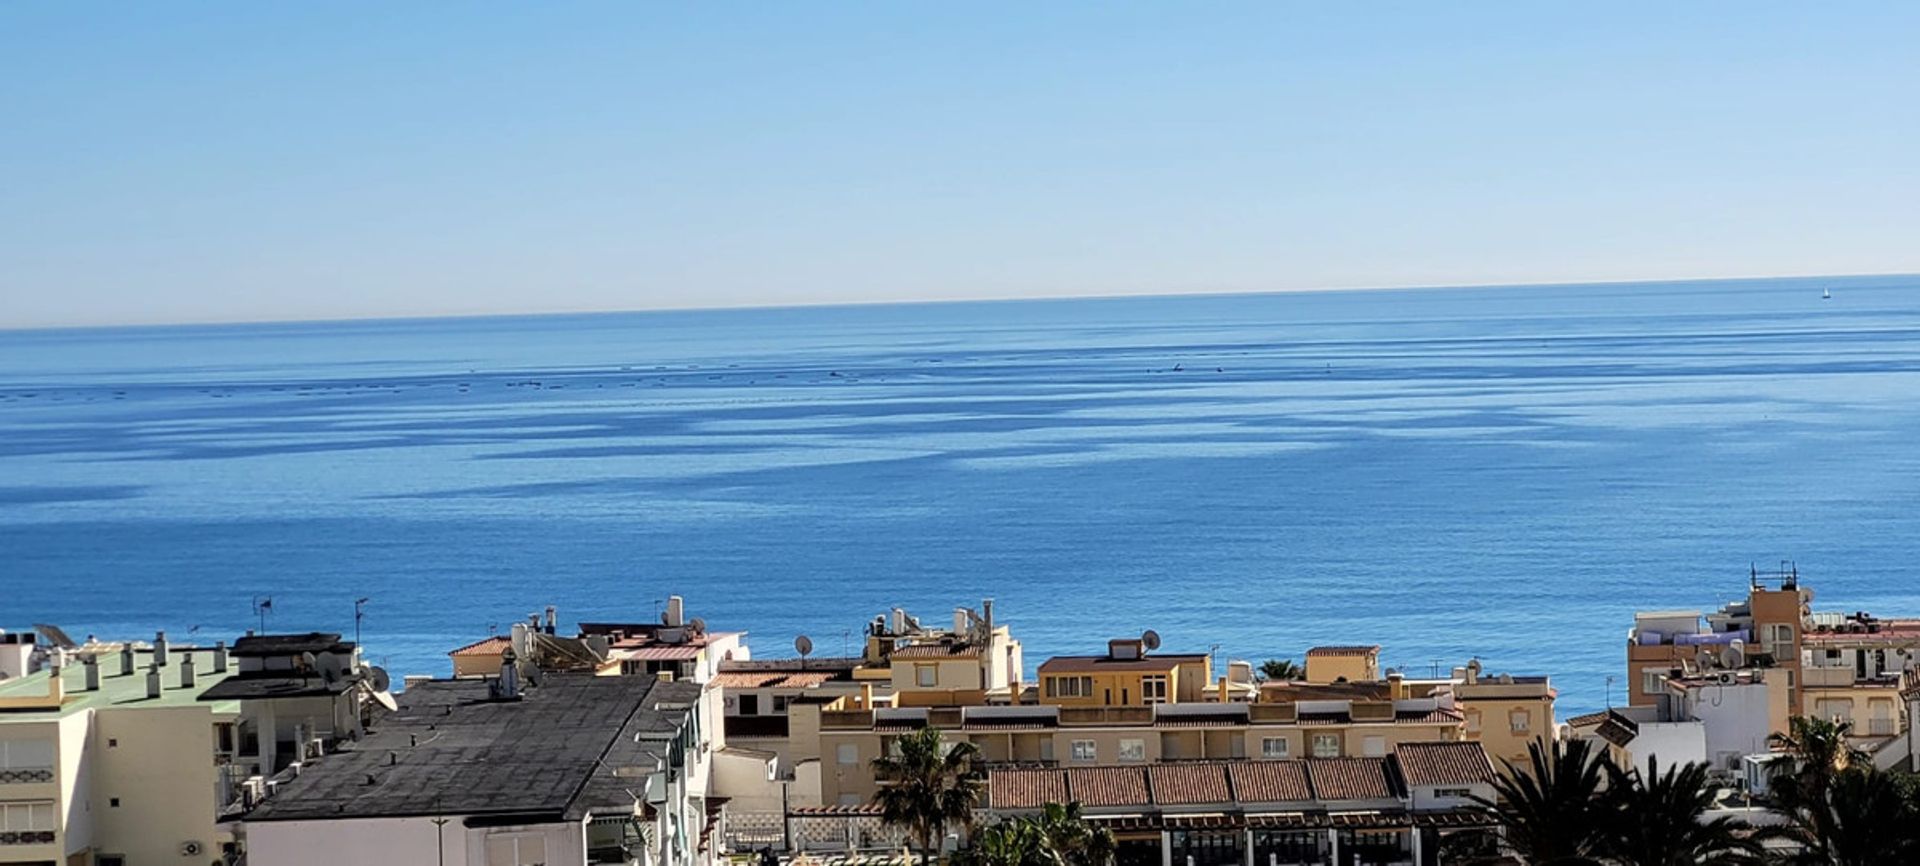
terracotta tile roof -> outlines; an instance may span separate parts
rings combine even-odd
[[[1154,803],[1161,805],[1191,805],[1229,802],[1233,799],[1225,766],[1218,763],[1149,764],[1148,775]]]
[[[1265,803],[1307,801],[1313,798],[1304,762],[1288,760],[1237,762],[1229,765],[1228,770],[1237,800],[1241,802]]]
[[[1241,727],[1249,724],[1248,714],[1227,712],[1219,714],[1202,714],[1157,716],[1154,721],[1154,727],[1179,728],[1208,728]]]
[[[1305,655],[1312,656],[1360,656],[1378,654],[1382,648],[1378,645],[1361,646],[1357,645],[1349,646],[1321,646],[1308,649]]]
[[[1013,769],[990,772],[988,782],[988,802],[993,809],[1036,809],[1049,802],[1066,803],[1069,799],[1065,773],[1059,770],[1043,769]]]
[[[1144,769],[1137,767],[1085,767],[1065,770],[1071,797],[1088,807],[1145,806],[1150,803],[1149,790]]]
[[[1566,724],[1572,727],[1585,727],[1599,724],[1607,718],[1608,713],[1603,711],[1571,717],[1566,720]]]
[[[767,688],[806,688],[819,685],[833,679],[833,674],[828,672],[791,673],[775,671],[764,672],[744,671],[735,672],[723,671],[715,676],[713,682],[721,688],[746,689]]]
[[[1487,781],[1493,776],[1492,765],[1482,745],[1476,742],[1420,742],[1416,743],[1402,743],[1395,748],[1394,757],[1406,782],[1411,785],[1461,785]]]
[[[458,648],[449,652],[449,656],[467,657],[472,656],[499,656],[510,646],[510,641],[507,637],[499,636],[494,636]]]
[[[944,658],[969,658],[978,656],[978,649],[969,646],[939,644],[941,645],[920,645],[901,648],[890,653],[891,658],[913,659]]]
[[[1358,800],[1391,798],[1396,794],[1387,773],[1386,759],[1358,758],[1331,758],[1307,760],[1307,774],[1317,800]]]
[[[1442,708],[1426,711],[1396,711],[1394,723],[1399,724],[1443,724],[1460,722],[1464,720],[1464,715],[1458,711]]]
[[[1348,712],[1322,712],[1298,713],[1296,717],[1296,723],[1302,726],[1317,725],[1350,724],[1353,720]]]
[[[683,645],[653,645],[636,648],[625,658],[647,661],[683,661],[696,659],[702,650],[701,646]]]

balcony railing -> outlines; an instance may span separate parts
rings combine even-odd
[[[28,784],[53,782],[55,778],[55,773],[52,767],[46,768],[22,768],[0,769],[0,784]]]
[[[0,832],[0,845],[31,845],[50,844],[56,842],[56,833],[52,830],[10,830]]]

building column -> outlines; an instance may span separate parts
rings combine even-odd
[[[1161,840],[1162,866],[1174,866],[1170,832],[1166,830],[1162,830],[1160,834]]]
[[[1330,860],[1336,866],[1340,861],[1340,847],[1339,832],[1338,828],[1330,828],[1328,832],[1329,836],[1331,853]]]
[[[1411,836],[1411,850],[1416,866],[1424,866],[1422,858],[1422,832],[1417,823],[1409,829]]]

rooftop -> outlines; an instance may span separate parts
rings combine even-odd
[[[1306,651],[1306,656],[1353,656],[1376,655],[1381,651],[1380,645],[1350,645],[1348,646],[1319,646],[1311,648]]]
[[[1050,658],[1040,665],[1038,672],[1042,674],[1119,671],[1158,671],[1171,670],[1179,665],[1207,660],[1208,656],[1204,654],[1151,654],[1138,658],[1115,658],[1109,655],[1087,656],[1058,656]]]
[[[339,633],[310,632],[298,634],[252,635],[245,636],[235,641],[230,651],[233,656],[272,656],[295,655],[305,652],[322,653],[342,653],[351,652],[355,646],[352,642],[343,642]]]
[[[1354,802],[1397,798],[1405,794],[1405,785],[1467,785],[1490,780],[1494,769],[1481,744],[1473,742],[1402,743],[1390,757],[1288,760],[1197,761],[1120,766],[1035,769],[1009,768],[988,771],[987,808],[999,810],[1036,809],[1048,802],[1078,801],[1090,808],[1130,808],[1211,806],[1234,807],[1248,803]]]
[[[510,638],[502,636],[493,636],[455,649],[449,652],[449,656],[457,657],[476,656],[482,657],[502,655],[511,644]]]
[[[162,691],[159,698],[148,698],[147,684],[152,655],[150,650],[136,649],[134,674],[124,675],[119,652],[96,653],[101,688],[96,691],[85,691],[85,665],[75,656],[60,672],[65,697],[59,706],[0,708],[0,723],[49,720],[87,709],[188,707],[200,705],[201,692],[233,676],[236,668],[230,665],[227,673],[213,674],[213,648],[170,646],[168,666],[160,669]],[[43,670],[27,676],[0,681],[0,705],[12,700],[47,696],[52,670]],[[191,653],[196,671],[194,686],[181,686],[181,661]],[[209,708],[218,713],[238,712],[236,704],[217,704]]]
[[[576,819],[590,811],[629,811],[635,804],[625,790],[636,786],[643,775],[657,769],[700,686],[685,682],[666,683],[647,678],[550,674],[516,701],[489,700],[489,682],[473,680],[438,680],[415,684],[398,697],[399,708],[380,719],[364,739],[311,765],[245,818],[254,821],[435,815],[523,814],[545,820]]]

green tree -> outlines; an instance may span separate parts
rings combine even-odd
[[[1111,866],[1116,851],[1116,841],[1110,829],[1084,820],[1079,802],[1066,804],[1050,803],[1045,804],[1042,814],[1033,820],[1051,854],[1063,866]]]
[[[1771,835],[1794,843],[1801,850],[1784,861],[1793,866],[1869,866],[1920,862],[1920,814],[1903,779],[1870,767],[1857,765],[1826,778],[1820,798],[1803,797],[1803,785],[1790,785],[1789,825]]]
[[[1300,679],[1304,677],[1304,670],[1290,659],[1268,659],[1262,663],[1260,669],[1262,677],[1269,681],[1282,682]]]
[[[1645,770],[1623,770],[1609,760],[1604,762],[1608,778],[1606,797],[1610,827],[1601,848],[1608,861],[1625,866],[1733,866],[1762,863],[1763,848],[1739,832],[1741,825],[1726,817],[1703,820],[1716,792],[1704,763],[1691,763],[1658,772],[1654,757],[1649,757]]]
[[[1503,758],[1506,771],[1494,778],[1495,800],[1474,799],[1504,830],[1503,846],[1509,854],[1530,866],[1578,866],[1599,863],[1610,820],[1603,794],[1608,760],[1583,740],[1549,744],[1541,739],[1529,745],[1529,761],[1525,767]]]
[[[968,826],[984,785],[983,775],[974,765],[979,750],[968,742],[945,743],[938,728],[928,727],[896,739],[897,754],[874,759],[871,766],[880,785],[872,801],[881,808],[885,824],[904,827],[918,841],[924,862],[933,862],[935,847],[950,825]]]
[[[1868,764],[1867,754],[1850,743],[1851,723],[1804,717],[1793,717],[1786,733],[1774,733],[1769,738],[1770,745],[1792,756],[1792,768],[1775,776],[1771,785],[1776,795],[1791,807],[1804,803],[1823,801],[1828,783],[1849,768]]]

